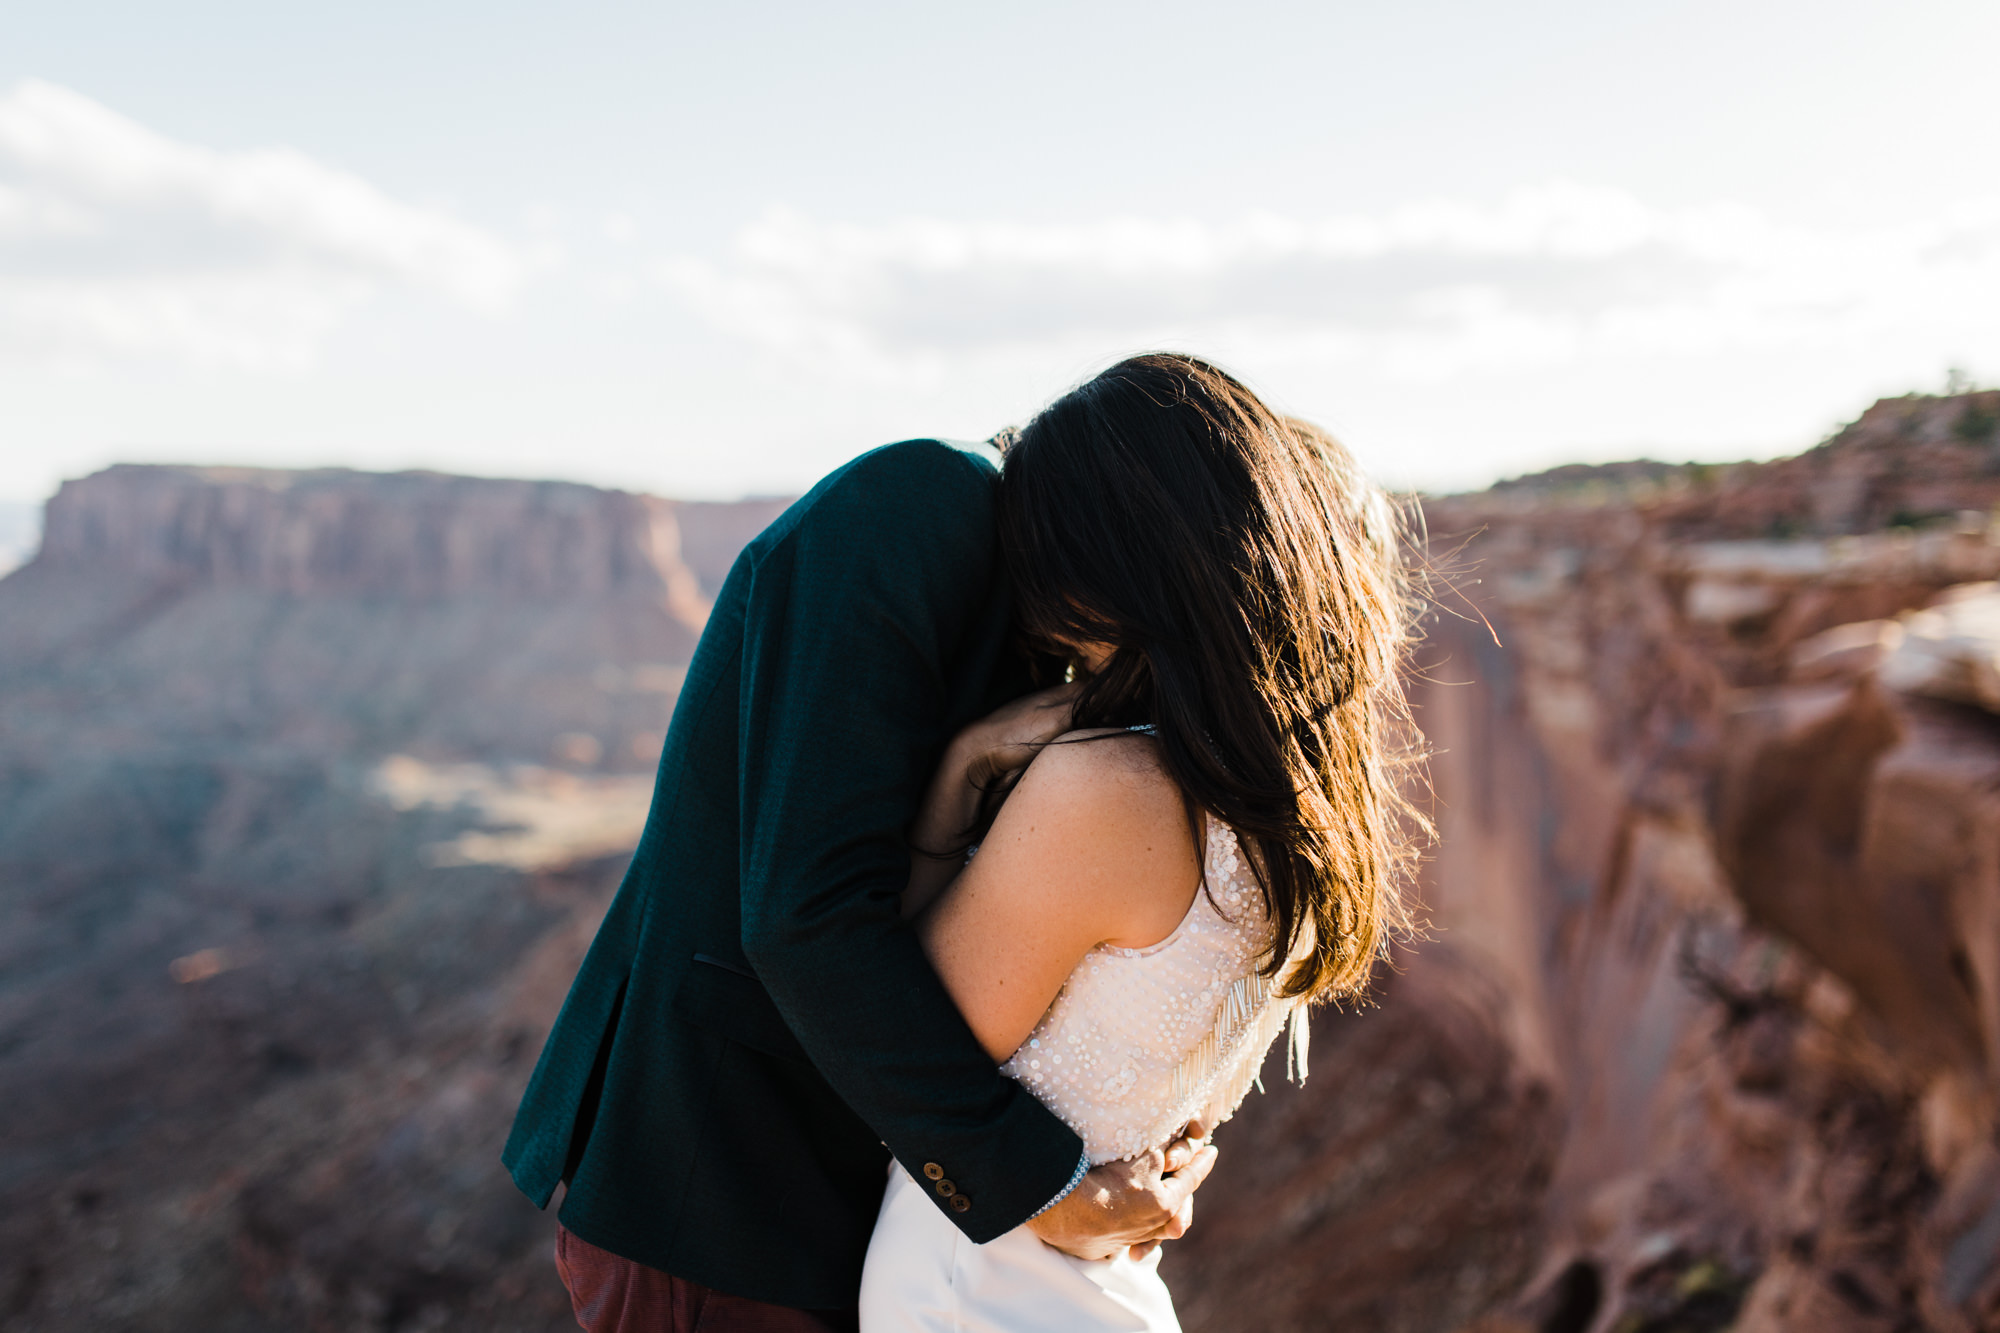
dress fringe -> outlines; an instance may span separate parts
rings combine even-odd
[[[1304,1002],[1280,1004],[1273,999],[1274,983],[1259,972],[1236,979],[1226,990],[1211,1029],[1175,1069],[1172,1087],[1175,1101],[1185,1100],[1195,1089],[1205,1086],[1226,1051],[1253,1049],[1261,1056],[1276,1036],[1279,1023],[1288,1019],[1287,1079],[1302,1085],[1308,1073],[1309,1027]],[[1238,1047],[1235,1040],[1254,1024],[1258,1030],[1257,1039]]]

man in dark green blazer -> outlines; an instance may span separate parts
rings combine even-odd
[[[1205,1165],[1162,1176],[1189,1157],[1093,1172],[1085,1190],[1080,1138],[992,1064],[960,1017],[898,910],[910,863],[904,833],[949,738],[1030,685],[1010,645],[1009,602],[994,537],[995,467],[986,454],[927,440],[875,449],[831,474],[745,548],[721,590],[678,697],[643,838],[541,1055],[502,1156],[516,1183],[541,1207],[567,1181],[560,1219],[568,1236],[646,1272],[738,1299],[799,1310],[852,1311],[890,1155],[937,1188],[936,1202],[973,1242],[986,1242],[1035,1217],[1039,1235],[1081,1254],[1178,1232]]]

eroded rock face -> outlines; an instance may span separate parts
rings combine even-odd
[[[1276,1086],[1221,1132],[1222,1163],[1197,1202],[1197,1229],[1167,1257],[1192,1329],[1377,1327],[1523,1333],[2000,1328],[2000,1167],[1994,1103],[2000,1065],[2000,721],[1982,703],[1987,587],[2000,565],[1985,508],[2000,498],[2000,436],[1965,432],[2000,408],[1990,395],[1883,403],[1837,440],[1795,460],[1730,468],[1728,485],[1655,466],[1583,470],[1426,505],[1436,552],[1466,545],[1418,656],[1417,715],[1432,745],[1440,841],[1425,871],[1433,938],[1404,951],[1377,1008],[1332,1019],[1330,1053],[1301,1092]],[[1475,1089],[1456,1121],[1426,1120],[1412,1096],[1357,1135],[1354,1104],[1395,1105],[1388,1089]],[[1925,670],[1896,666],[1921,635]],[[1437,994],[1479,998],[1443,1009]]]
[[[1910,614],[1899,623],[1893,646],[1876,668],[1884,684],[1898,692],[1963,703],[2000,715],[2000,584],[1985,581],[1950,589],[1921,611]]]
[[[1986,589],[2000,563],[1984,510],[1999,499],[1994,395],[1890,401],[1820,450],[1769,466],[1575,469],[1428,506],[1450,579],[1419,655],[1415,697],[1432,746],[1441,839],[1424,871],[1431,938],[1400,953],[1374,1007],[1317,1018],[1312,1082],[1254,1098],[1220,1136],[1224,1156],[1166,1264],[1190,1331],[1343,1329],[1555,1333],[2000,1328],[2000,1154],[1994,1134],[2000,1023],[2000,721],[1983,701]],[[574,488],[436,478],[119,469],[65,490],[47,554],[0,585],[0,1323],[25,1329],[568,1328],[546,1253],[549,1222],[514,1196],[495,1160],[515,1098],[621,866],[618,819],[632,821],[705,603],[734,553],[780,506],[690,506]]]
[[[41,556],[0,582],[0,1100],[0,1323],[11,1329],[573,1328],[547,1254],[552,1222],[518,1198],[496,1161],[513,1105],[638,832],[668,718],[707,606],[736,552],[783,504],[693,505],[578,486],[409,475],[122,467],[67,485],[50,506]]]

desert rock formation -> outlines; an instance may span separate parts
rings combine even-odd
[[[1400,952],[1372,1007],[1316,1017],[1312,1082],[1294,1091],[1277,1071],[1220,1137],[1224,1157],[1166,1262],[1191,1333],[1339,1329],[1387,1333],[1964,1332],[2000,1328],[2000,716],[1995,711],[2000,393],[1887,400],[1819,449],[1771,464],[1576,467],[1426,504],[1440,587],[1416,666],[1442,837],[1424,871],[1430,937]],[[50,506],[41,555],[0,582],[0,1206],[0,1324],[19,1329],[558,1329],[572,1326],[544,1252],[550,1223],[514,1195],[495,1159],[517,1093],[637,832],[658,744],[708,598],[777,501],[706,507],[555,483],[229,469],[119,468],[70,484]]]
[[[2000,1329],[2000,722],[1988,693],[2000,651],[2000,548],[1988,509],[2000,498],[2000,395],[1886,401],[1822,448],[1768,466],[1576,469],[1427,505],[1434,549],[1450,581],[1419,657],[1418,715],[1432,745],[1441,840],[1425,876],[1433,937],[1400,955],[1378,1008],[1320,1019],[1312,1085],[1254,1102],[1222,1135],[1223,1166],[1197,1203],[1197,1231],[1171,1253],[1191,1328],[1477,1330],[1550,1333]]]
[[[25,1329],[565,1328],[570,1319],[545,1255],[550,1223],[517,1197],[496,1163],[512,1104],[643,820],[659,745],[707,604],[737,551],[782,504],[692,505],[580,486],[431,476],[123,466],[67,485],[49,505],[40,555],[0,584],[0,1084],[0,1325]]]

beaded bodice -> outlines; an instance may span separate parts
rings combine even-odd
[[[1001,1071],[1022,1084],[1080,1135],[1092,1164],[1129,1158],[1166,1143],[1193,1118],[1217,1124],[1234,1112],[1258,1074],[1264,1056],[1289,1017],[1293,1025],[1291,1055],[1296,1077],[1305,1075],[1305,1007],[1276,995],[1276,980],[1258,973],[1275,935],[1252,871],[1245,863],[1233,828],[1210,816],[1204,841],[1205,892],[1198,890],[1181,924],[1163,941],[1141,950],[1099,945],[1080,962],[1028,1039],[1003,1065]]]

